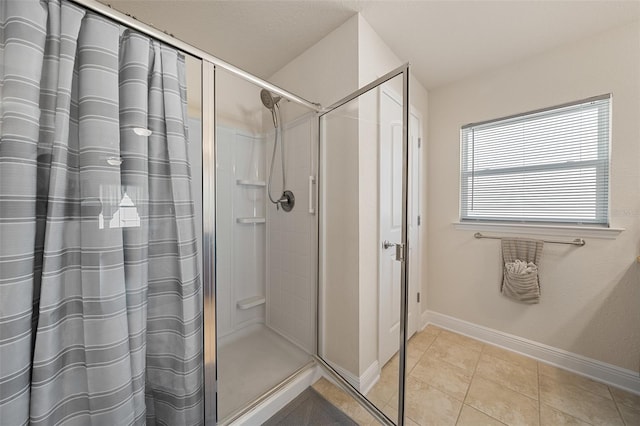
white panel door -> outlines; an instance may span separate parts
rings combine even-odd
[[[395,260],[395,247],[383,247],[384,241],[395,243],[401,241],[402,206],[402,103],[398,96],[387,88],[382,88],[380,95],[380,173],[379,177],[380,199],[380,267],[379,284],[380,294],[379,307],[380,317],[379,362],[382,367],[398,350],[400,315],[400,263]],[[419,232],[420,198],[419,194],[421,118],[412,110],[409,121],[409,137],[410,151],[408,201],[409,208],[407,217],[409,246],[407,252],[409,281],[407,339],[417,331],[420,325],[420,312],[418,300],[420,285]]]

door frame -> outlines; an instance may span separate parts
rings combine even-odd
[[[409,143],[409,161],[414,155],[417,159],[417,169],[415,172],[416,179],[412,181],[416,186],[416,188],[409,186],[408,190],[412,190],[416,193],[412,199],[413,204],[411,210],[416,213],[416,238],[414,244],[414,250],[416,250],[416,258],[421,260],[422,248],[422,235],[421,228],[424,226],[422,205],[423,199],[422,195],[423,183],[423,116],[417,108],[411,107],[409,119],[409,130],[411,139],[411,116],[415,117],[418,121],[418,125],[416,129],[417,144]],[[417,292],[416,307],[416,311],[414,317],[414,325],[415,333],[419,332],[423,327],[422,316],[422,302],[423,298],[422,285],[422,261],[409,267],[409,279],[411,282],[411,276],[415,273],[417,288],[413,289]],[[410,165],[408,172],[411,171]],[[413,174],[408,177],[411,179]]]
[[[402,250],[398,250],[402,257],[398,260],[401,265],[401,296],[399,342],[398,409],[397,426],[404,426],[406,361],[406,335],[408,315],[408,288],[409,284],[407,267],[408,261],[406,254],[408,250],[408,226],[407,222],[408,204],[408,173],[410,100],[409,95],[409,63],[405,63],[333,104],[321,110],[318,114],[318,176],[317,180],[318,200],[318,248],[319,266],[317,276],[318,302],[317,317],[317,360],[326,368],[341,379],[342,384],[351,389],[355,395],[361,395],[358,389],[352,386],[347,379],[322,357],[321,352],[324,346],[324,319],[322,315],[322,305],[324,301],[322,284],[323,280],[324,258],[321,244],[325,230],[320,216],[324,199],[322,154],[323,149],[321,120],[323,116],[396,77],[402,75],[402,121],[403,125],[402,138],[403,142],[402,189],[402,207],[403,215],[401,237]],[[386,415],[366,398],[358,398],[369,410],[374,412],[386,419]]]

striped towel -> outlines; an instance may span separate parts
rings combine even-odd
[[[529,304],[534,304],[539,303],[540,297],[540,287],[538,273],[539,262],[542,254],[543,242],[538,240],[506,238],[502,238],[502,253],[504,265],[503,270],[503,277],[501,289],[502,294],[516,301]]]

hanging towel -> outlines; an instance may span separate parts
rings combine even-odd
[[[532,262],[525,262],[518,259],[513,262],[506,262],[505,267],[510,274],[518,274],[518,275],[531,273],[533,272],[537,272],[537,266]]]
[[[538,273],[538,266],[541,258],[543,246],[543,242],[539,240],[504,238],[502,240],[502,253],[504,265],[503,270],[503,277],[501,289],[502,294],[512,299],[523,303],[532,304],[539,303],[540,295],[540,287]]]

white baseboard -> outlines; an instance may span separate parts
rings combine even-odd
[[[356,389],[360,389],[360,382],[359,377],[349,371],[334,363],[330,361],[325,360],[334,370],[350,384]]]
[[[359,388],[358,388],[363,395],[366,395],[377,382],[379,380],[381,371],[379,365],[378,360],[375,360],[365,371],[359,378]]]
[[[316,365],[307,369],[286,385],[278,392],[272,395],[253,409],[232,422],[231,425],[239,426],[244,425],[259,425],[264,423],[315,382],[322,376],[322,371],[320,367]]]
[[[349,371],[330,361],[325,361],[350,384],[362,394],[367,394],[379,379],[380,375],[380,369],[377,359],[369,366],[361,376],[357,376]]]
[[[590,378],[640,395],[640,373],[619,367],[537,342],[472,323],[433,311],[426,311],[421,314],[422,325],[432,324],[473,338],[535,359],[576,373]]]

